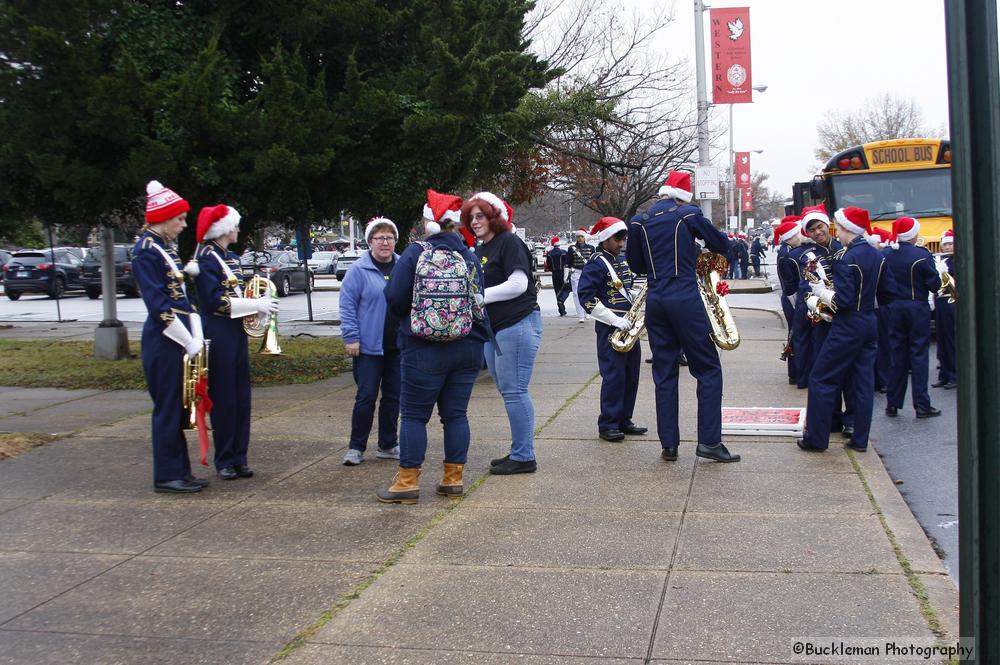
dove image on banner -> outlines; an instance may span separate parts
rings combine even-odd
[[[710,29],[712,60],[711,71],[711,80],[714,104],[752,103],[751,51],[749,11],[748,6],[735,8],[714,8],[710,10]]]
[[[737,152],[735,155],[735,170],[736,186],[739,188],[747,188],[751,186],[750,156],[750,152]]]

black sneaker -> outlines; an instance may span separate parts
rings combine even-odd
[[[678,458],[678,447],[669,447],[667,448],[663,448],[661,454],[661,458],[665,461],[676,461]]]
[[[492,468],[511,459],[509,454],[499,458],[491,460],[490,465]]]
[[[916,417],[921,419],[933,417],[940,416],[942,412],[938,408],[931,407],[927,409],[921,409],[916,411]]]
[[[537,469],[536,460],[520,461],[508,459],[490,468],[490,473],[494,475],[510,475],[524,473],[534,473]]]

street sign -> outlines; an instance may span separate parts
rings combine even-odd
[[[720,198],[720,183],[719,168],[711,166],[700,166],[695,168],[695,184],[698,200],[715,200]]]
[[[736,216],[730,216],[729,219],[729,228],[732,229],[736,229],[738,226],[738,217]]]
[[[749,217],[745,219],[745,223],[748,229],[754,227],[755,223],[755,219]]]

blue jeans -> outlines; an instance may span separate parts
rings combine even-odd
[[[374,417],[376,399],[380,389],[378,447],[385,450],[397,446],[397,424],[400,408],[400,355],[398,351],[387,351],[384,356],[361,354],[353,359],[353,374],[357,387],[357,392],[352,417],[349,448],[365,452]]]
[[[484,350],[487,366],[504,400],[511,431],[512,442],[510,458],[516,461],[535,460],[533,441],[534,433],[534,407],[528,389],[535,360],[541,339],[542,330],[541,313],[536,310],[514,325],[495,333],[495,343],[501,353],[497,353],[492,342],[485,343]]]
[[[405,349],[402,353],[401,370],[401,385],[400,468],[421,468],[425,458],[427,445],[427,425],[436,403],[443,428],[445,463],[466,464],[470,438],[467,410],[474,383],[481,368],[483,351],[481,342],[464,339],[459,341],[430,345],[422,344]]]

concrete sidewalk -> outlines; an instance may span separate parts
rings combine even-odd
[[[662,463],[655,435],[609,444],[595,437],[599,389],[592,326],[548,317],[531,389],[535,402],[539,473],[512,477],[486,476],[488,459],[506,453],[509,432],[501,401],[487,374],[476,385],[470,411],[473,435],[464,500],[450,501],[433,493],[441,468],[441,429],[434,423],[418,506],[378,505],[372,490],[390,480],[395,464],[368,458],[359,468],[341,466],[355,388],[348,374],[313,385],[257,389],[251,455],[255,479],[221,482],[194,496],[155,495],[151,492],[147,399],[143,393],[3,390],[0,430],[73,433],[0,465],[0,663],[267,663],[280,654],[283,663],[552,663],[805,662],[792,654],[793,637],[915,639],[957,633],[957,592],[876,455],[847,453],[835,438],[825,455],[801,453],[790,439],[726,438],[744,461],[726,466],[694,459],[695,382],[681,371],[682,446],[678,463]],[[778,314],[739,309],[736,314],[744,341],[736,351],[724,353],[727,406],[803,406],[806,394],[787,385],[777,356],[786,337]],[[636,421],[656,429],[649,365],[644,363]]]

